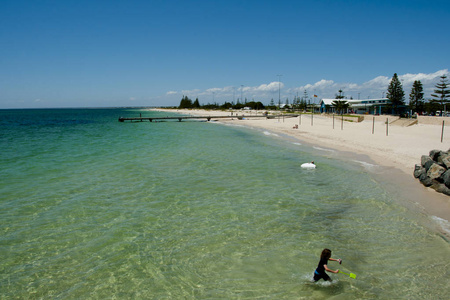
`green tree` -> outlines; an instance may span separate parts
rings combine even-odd
[[[405,104],[404,100],[404,96],[405,94],[403,90],[402,85],[399,79],[398,78],[397,73],[394,73],[387,90],[387,97],[390,101],[390,106],[394,114],[395,113],[396,114],[400,112],[400,107]]]
[[[233,109],[241,109],[245,107],[246,106],[238,101],[233,107]]]
[[[335,99],[343,99],[344,97],[343,91],[341,89],[337,92],[339,93],[335,95]]]
[[[253,110],[260,110],[265,108],[265,107],[260,101],[256,102],[254,101],[250,101],[252,102],[248,102],[247,101],[246,106],[251,108]]]
[[[229,109],[233,107],[233,104],[229,102],[225,102],[221,107],[223,109]]]
[[[303,94],[302,101],[303,99],[306,103],[307,101],[309,96],[308,95],[307,91],[305,89]]]
[[[432,97],[437,99],[432,99],[431,102],[438,103],[440,104],[442,113],[445,109],[445,105],[450,102],[449,100],[450,98],[450,92],[449,85],[447,82],[447,75],[443,75],[439,78],[441,78],[440,82],[435,85],[436,89],[434,91],[435,94],[431,94]]]
[[[298,97],[294,97],[293,103],[293,107],[294,109],[298,109],[300,104],[300,99]]]
[[[334,100],[332,103],[332,105],[338,113],[344,114],[342,113],[349,107],[349,103],[345,100]]]
[[[267,109],[275,110],[276,108],[275,102],[274,102],[273,98],[272,98],[268,106],[267,105]]]
[[[188,96],[183,96],[182,100],[180,102],[179,108],[192,108],[192,100],[187,97]]]
[[[423,110],[429,115],[433,115],[436,111],[440,110],[440,104],[436,102],[431,101],[431,99],[429,99],[427,103],[426,101],[424,104],[424,108]]]
[[[200,108],[200,106],[198,98],[197,97],[192,106],[194,108]]]
[[[409,96],[410,98],[410,108],[413,112],[417,112],[423,110],[423,96],[424,96],[422,83],[421,82],[416,80],[413,84],[411,92]]]
[[[307,103],[306,99],[303,99],[303,97],[300,101],[299,105],[299,109],[304,110],[308,109],[307,108]]]

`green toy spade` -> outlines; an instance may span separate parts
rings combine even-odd
[[[347,273],[340,271],[338,272],[346,275],[347,275],[351,278],[356,279],[356,275],[352,273]]]

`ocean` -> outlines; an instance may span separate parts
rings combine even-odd
[[[0,110],[0,299],[447,299],[450,292],[450,248],[448,240],[429,224],[433,218],[403,205],[404,199],[378,178],[371,164],[341,157],[333,150],[316,147],[268,131],[216,122],[183,121],[119,123],[117,118],[133,116],[165,116],[171,113],[119,108],[115,109],[72,109]],[[342,265],[330,261],[328,267],[356,274],[356,280],[342,274],[330,274],[334,282],[310,282],[323,248],[332,249],[332,257],[343,259]],[[313,170],[300,169],[300,164],[314,160],[318,168]]]

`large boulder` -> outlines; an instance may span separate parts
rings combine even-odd
[[[421,156],[421,164],[416,164],[413,173],[415,178],[418,178],[423,185],[435,189],[436,191],[450,196],[450,149],[447,151],[435,150],[431,150],[428,155]]]
[[[445,185],[450,188],[450,170],[448,170],[442,174],[441,177],[442,180]]]
[[[438,192],[445,194],[450,196],[450,190],[445,184],[435,183],[434,183],[432,187],[434,189]]]
[[[435,163],[431,165],[431,166],[427,171],[427,176],[431,178],[431,179],[435,179],[440,178],[443,173],[446,172],[446,169],[439,165],[440,164]]]
[[[419,177],[420,182],[425,186],[428,187],[432,185],[433,184],[433,180],[432,179],[428,177],[426,172],[423,172]]]
[[[433,162],[433,161],[430,156],[424,155],[422,155],[421,160],[421,165],[425,167],[425,164],[428,162]]]
[[[437,161],[438,157],[440,154],[441,150],[433,149],[435,150],[431,150],[429,154],[430,158],[435,161]]]
[[[414,175],[415,178],[418,178],[423,174],[427,175],[426,174],[426,169],[420,165],[416,164],[415,166]]]
[[[447,151],[446,155],[442,155],[439,157],[441,161],[441,162],[448,170],[450,167],[450,155]]]
[[[426,161],[424,165],[423,165],[426,170],[428,171],[434,163],[435,165],[436,163],[436,162],[432,160],[428,160],[430,161]]]

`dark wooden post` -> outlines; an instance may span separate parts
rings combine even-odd
[[[388,136],[388,117],[386,120],[386,136]]]
[[[374,134],[374,128],[375,120],[375,116],[373,116],[373,123],[372,130],[372,134]]]

